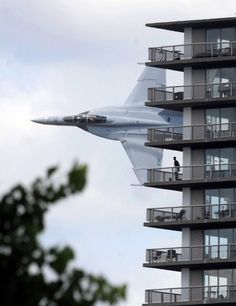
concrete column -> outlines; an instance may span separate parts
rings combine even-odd
[[[199,300],[203,299],[203,292],[201,286],[203,286],[203,271],[201,270],[191,270],[190,275],[190,285],[194,287],[191,292],[191,297],[194,301],[194,299]],[[218,304],[221,305],[223,304]]]
[[[189,126],[191,125],[192,121],[192,109],[189,107],[187,107],[183,109],[183,125],[186,126],[183,130],[183,139],[191,139],[191,129]],[[191,67],[187,67],[185,68],[184,69],[184,99],[191,99],[192,97],[192,69]]]
[[[192,44],[192,28],[190,27],[188,27],[184,29],[184,46],[185,44],[184,50],[184,54],[185,58],[191,58],[192,56],[192,46],[189,44]]]
[[[192,68],[190,67],[185,67],[184,70],[184,86],[185,84],[184,91],[184,99],[191,99],[192,97]]]
[[[191,243],[191,233],[190,228],[185,228],[185,226],[182,230],[182,245],[183,249],[182,250],[182,257],[187,259],[185,260],[189,260],[189,249],[187,248],[185,249],[184,247],[189,247]],[[185,268],[181,270],[181,286],[182,288],[189,287],[190,285],[190,270],[189,268]],[[191,197],[191,192],[190,188],[183,188],[183,206],[188,206],[190,205]],[[182,299],[185,300],[189,300],[189,290],[187,289],[182,289]]]
[[[181,287],[183,288],[182,290],[182,294],[181,296],[182,300],[189,300],[190,296],[190,293],[188,289],[184,289],[185,287],[189,287],[190,285],[190,269],[188,268],[185,268],[181,269]]]
[[[187,166],[186,168],[183,168],[183,179],[190,179],[191,177],[191,168],[189,167],[188,166],[191,165],[192,161],[191,156],[191,149],[188,147],[183,149],[183,166]],[[183,194],[184,196],[184,191]]]

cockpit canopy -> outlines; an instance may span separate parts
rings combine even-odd
[[[75,121],[79,123],[95,123],[93,124],[102,123],[106,123],[107,120],[105,116],[95,115],[78,115],[76,116],[75,117]]]
[[[107,121],[107,120],[106,116],[96,115],[89,115],[89,112],[85,112],[74,116],[68,116],[63,118],[64,121],[70,123],[74,123],[89,124],[87,123],[93,124],[106,123]]]

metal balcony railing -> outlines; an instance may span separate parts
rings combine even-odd
[[[226,82],[222,83],[216,83],[187,85],[179,86],[158,87],[154,88],[148,88],[148,101],[151,102],[167,101],[182,100],[191,99],[189,100],[208,99],[223,98],[232,97],[236,97],[236,82]]]
[[[164,182],[176,181],[181,180],[185,181],[192,180],[210,180],[236,177],[236,163],[231,163],[225,164],[220,164],[195,165],[178,167],[170,167],[151,169],[147,169],[147,182],[153,183]]]
[[[236,55],[236,41],[229,41],[227,42],[215,42],[193,43],[190,44],[176,45],[159,47],[149,48],[148,59],[152,62],[180,61],[182,60],[194,58],[206,58],[222,56],[232,56]]]
[[[166,264],[167,262],[171,262],[180,263],[184,261],[203,261],[207,260],[208,262],[212,260],[227,259],[236,259],[236,244],[224,244],[219,245],[204,245],[184,247],[167,248],[149,249],[146,250],[146,263],[153,263]]]
[[[226,122],[228,123],[214,124],[203,124],[199,125],[179,126],[173,126],[161,128],[152,128],[148,130],[147,140],[150,142],[159,142],[163,143],[164,142],[168,143],[181,141],[184,140],[203,140],[203,141],[215,139],[236,137],[236,122]]]
[[[185,206],[171,207],[155,208],[151,208],[147,209],[147,215],[146,220],[151,223],[170,222],[190,221],[209,220],[213,219],[213,220],[225,218],[236,218],[236,203],[226,203],[224,204],[208,204]]]
[[[187,306],[187,304],[192,302],[201,304],[219,302],[217,303],[231,302],[236,301],[236,284],[229,284],[231,285],[213,286],[198,286],[174,288],[161,289],[145,290],[145,302],[147,305],[156,303],[161,305],[167,303],[173,303],[173,305],[176,303],[185,302]]]

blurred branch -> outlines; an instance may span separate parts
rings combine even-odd
[[[64,199],[83,190],[86,184],[86,175],[87,167],[83,165],[75,164],[66,175],[66,179],[64,183],[56,184],[55,179],[55,175],[58,171],[58,167],[52,167],[47,170],[45,178],[38,178],[27,188],[20,184],[14,187],[0,198],[0,278],[1,284],[0,288],[1,300],[1,304],[5,306],[77,306],[96,305],[97,302],[103,302],[113,305],[125,298],[126,290],[126,286],[113,286],[103,277],[97,277],[86,273],[79,269],[69,269],[68,265],[74,257],[74,252],[70,247],[66,246],[64,248],[54,247],[46,249],[39,243],[38,236],[44,229],[44,221],[45,215],[50,205],[56,203],[60,200]],[[55,280],[49,281],[45,274],[45,270],[51,270],[55,275]]]

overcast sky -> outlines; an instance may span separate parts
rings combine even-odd
[[[44,244],[70,244],[77,252],[76,265],[96,274],[103,274],[114,284],[128,283],[129,287],[127,302],[121,305],[136,306],[144,303],[144,289],[180,286],[180,273],[141,268],[145,258],[145,248],[173,246],[180,246],[180,233],[143,228],[142,224],[145,220],[146,208],[151,207],[173,206],[181,204],[181,194],[177,192],[164,191],[131,186],[137,182],[130,163],[120,143],[98,138],[76,128],[66,127],[52,127],[33,124],[29,119],[46,115],[71,115],[103,106],[122,105],[130,92],[143,68],[139,63],[147,61],[148,47],[183,43],[183,34],[148,28],[144,24],[150,22],[235,16],[235,1],[229,0],[134,0],[0,0],[0,127],[1,165],[0,191],[4,191],[13,184],[20,181],[26,183],[38,175],[42,175],[47,167],[56,164],[64,171],[76,160],[89,166],[87,187],[82,194],[60,203],[51,210],[47,218],[47,231],[43,238]],[[182,84],[183,80],[181,73],[167,73],[167,83],[171,85]],[[170,158],[174,153],[165,155],[165,163],[170,162]]]

